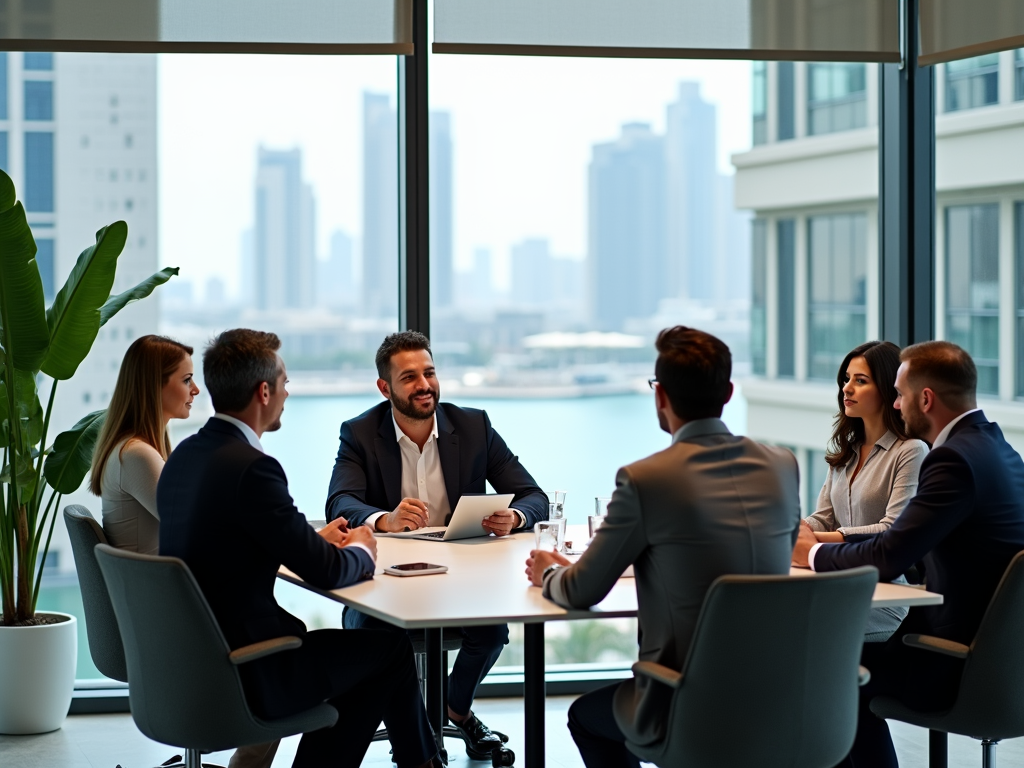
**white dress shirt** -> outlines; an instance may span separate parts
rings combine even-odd
[[[244,422],[238,419],[228,415],[220,413],[215,413],[214,418],[220,419],[233,425],[239,429],[251,446],[264,453],[266,453],[258,437],[252,428]],[[375,563],[376,561],[375,554],[366,545],[356,542],[347,546],[359,547],[368,554]]]

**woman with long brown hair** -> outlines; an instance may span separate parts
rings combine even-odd
[[[828,475],[819,495],[814,513],[803,521],[821,542],[843,542],[848,535],[881,533],[890,527],[916,492],[920,468],[929,447],[923,441],[909,438],[899,411],[894,406],[896,398],[895,379],[900,362],[898,347],[890,342],[872,341],[859,346],[846,355],[837,374],[839,408],[825,461],[830,465]],[[866,640],[871,641],[883,640],[893,633],[906,614],[906,609],[879,609],[871,612]]]
[[[148,554],[157,554],[159,543],[159,517],[156,505],[157,482],[171,448],[166,426],[171,418],[188,418],[193,398],[200,392],[193,380],[192,348],[162,336],[146,335],[133,342],[125,354],[93,459],[90,490],[102,499],[102,520],[105,533],[112,546]]]

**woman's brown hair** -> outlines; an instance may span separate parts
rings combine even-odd
[[[98,497],[102,493],[101,480],[106,463],[117,444],[127,438],[139,439],[156,449],[166,461],[171,449],[163,415],[162,390],[182,360],[193,353],[193,348],[162,336],[146,334],[131,344],[124,356],[102,430],[93,457],[89,490]]]
[[[839,408],[835,421],[826,461],[832,467],[844,466],[852,457],[856,446],[863,444],[865,437],[864,424],[861,418],[847,416],[845,412],[843,388],[846,384],[847,370],[851,361],[858,357],[864,357],[882,401],[882,415],[884,426],[902,440],[908,439],[900,413],[894,406],[897,395],[895,388],[895,377],[900,364],[900,348],[891,342],[883,341],[870,341],[857,347],[846,355],[837,374]]]

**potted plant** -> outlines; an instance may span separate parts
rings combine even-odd
[[[120,220],[98,231],[95,244],[83,251],[69,277],[48,308],[45,304],[42,281],[35,259],[36,245],[11,178],[0,170],[0,452],[0,604],[0,733],[38,733],[60,728],[68,711],[74,684],[77,638],[76,618],[67,614],[36,612],[43,569],[62,495],[77,491],[86,475],[105,411],[92,412],[48,445],[47,436],[58,382],[71,378],[91,349],[101,326],[129,303],[144,298],[179,270],[166,268],[124,293],[111,296],[117,262],[127,239],[127,224]],[[45,410],[38,397],[43,374],[51,379]]]

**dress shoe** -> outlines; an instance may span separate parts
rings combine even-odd
[[[503,743],[499,735],[491,730],[475,715],[471,715],[461,722],[451,721],[465,742],[467,755],[473,760],[489,760],[492,752],[501,748]]]

